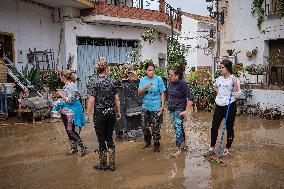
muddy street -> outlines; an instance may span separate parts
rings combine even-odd
[[[216,189],[239,188],[245,189],[258,188],[284,188],[284,120],[271,121],[249,117],[238,116],[236,121],[235,128],[235,138],[232,148],[232,156],[225,158],[227,167],[220,167],[210,163],[201,155],[209,147],[212,113],[192,113],[186,122],[186,138],[189,149],[184,155],[174,159],[169,158],[175,147],[175,139],[169,116],[165,115],[162,130],[161,153],[153,153],[151,148],[144,150],[139,149],[143,144],[142,139],[136,142],[116,140],[117,158],[117,168],[116,172],[102,171],[95,171],[92,167],[94,163],[98,162],[98,154],[93,151],[98,147],[93,126],[90,122],[83,130],[81,135],[87,146],[87,155],[83,157],[75,155],[67,156],[66,153],[69,148],[67,136],[61,122],[49,123],[44,122],[35,124],[23,123],[2,124],[0,128],[0,188],[6,189],[13,188],[91,188],[105,189],[118,188],[168,188],[183,189],[212,188]]]

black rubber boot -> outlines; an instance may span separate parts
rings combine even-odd
[[[99,152],[99,162],[100,160],[99,164],[93,166],[94,169],[98,170],[102,170],[106,171],[108,169],[107,164],[107,154],[104,150],[103,152]]]
[[[154,152],[160,152],[160,144],[159,140],[155,141],[154,142]]]
[[[109,150],[109,164],[108,169],[111,171],[115,171],[116,168],[115,163],[115,147],[111,148]]]
[[[77,145],[75,141],[73,140],[69,140],[70,144],[70,148],[71,147],[69,151],[68,150],[67,155],[70,155],[78,152]]]
[[[86,153],[86,149],[87,149],[82,140],[80,138],[77,142],[77,143],[79,147],[79,154],[80,156],[84,156]]]

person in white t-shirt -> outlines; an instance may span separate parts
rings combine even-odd
[[[236,97],[241,94],[240,86],[240,82],[238,78],[232,75],[232,62],[229,60],[224,60],[220,63],[221,75],[216,80],[215,85],[214,83],[214,88],[217,94],[215,101],[216,105],[213,117],[211,132],[211,145],[208,151],[203,156],[209,156],[215,154],[215,147],[218,135],[219,128],[222,121],[226,116],[227,109],[229,104],[230,95],[232,92],[232,95],[230,103],[228,116],[226,124],[227,136],[227,142],[226,147],[223,151],[222,155],[227,156],[231,154],[229,150],[232,144],[234,137],[234,123],[236,115],[237,110],[236,101]]]

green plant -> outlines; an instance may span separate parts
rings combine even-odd
[[[50,89],[48,90],[55,91],[57,89],[63,88],[64,84],[60,79],[59,74],[57,71],[53,70],[48,70],[45,75],[46,75],[44,81],[45,79],[45,85]]]
[[[204,110],[210,112],[214,109],[215,105],[215,99],[217,94],[214,90],[213,85],[213,81],[210,81],[208,85],[204,87],[200,86],[191,86],[191,90],[194,96],[194,106],[196,106],[198,110]]]
[[[257,75],[265,74],[267,71],[267,66],[266,66],[262,64],[252,64],[248,66],[245,68],[245,72],[246,70],[249,74],[254,75],[255,75],[259,74]]]
[[[261,30],[262,26],[263,21],[264,23],[265,17],[265,11],[263,6],[264,0],[253,0],[251,7],[251,13],[254,15],[256,12],[258,16],[257,21],[257,25],[259,30]]]
[[[186,55],[187,51],[185,47],[183,47],[179,41],[177,39],[173,38],[169,38],[168,41],[167,54],[168,62],[168,66],[166,67],[171,68],[179,67],[182,68],[184,71],[187,62],[186,61]]]
[[[280,51],[279,49],[277,53],[274,53],[267,57],[265,57],[269,64],[270,65],[274,66],[280,63],[281,59],[281,56]]]
[[[280,18],[284,17],[284,1],[282,0],[281,0],[277,2],[277,12],[281,13],[280,14]]]
[[[26,65],[22,71],[22,73],[27,80],[29,80],[36,90],[42,90],[43,88],[43,84],[44,84],[42,76],[40,69],[38,65],[34,66],[29,70],[28,68],[28,64],[26,64]]]
[[[258,50],[257,46],[256,48],[251,51],[247,51],[246,54],[246,55],[248,58],[252,58],[256,57]]]
[[[159,34],[157,31],[151,28],[149,28],[145,30],[141,35],[141,36],[144,41],[148,41],[149,43],[150,44],[151,44],[158,38]]]

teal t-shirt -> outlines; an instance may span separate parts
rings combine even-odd
[[[163,81],[161,77],[159,76],[153,75],[155,76],[151,79],[150,79],[146,76],[140,79],[139,88],[140,89],[144,88],[147,84],[152,83],[153,85],[153,87],[145,91],[143,98],[143,109],[145,109],[151,111],[156,111],[160,109],[161,107],[161,93],[165,91],[166,89]]]

